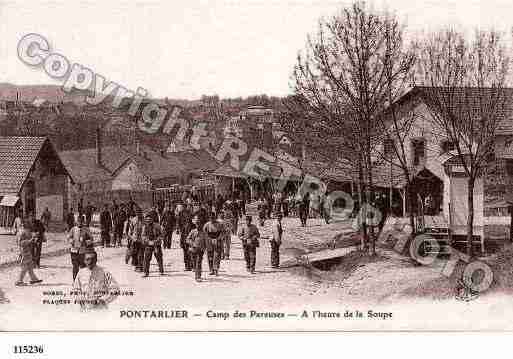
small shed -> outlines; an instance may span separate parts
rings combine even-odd
[[[467,224],[469,212],[468,203],[468,179],[462,162],[459,156],[456,155],[449,158],[443,163],[444,167],[444,179],[443,214],[448,220],[452,235],[467,235]],[[473,235],[480,238],[482,248],[484,251],[484,179],[480,177],[475,180],[473,199],[474,218],[473,225]]]

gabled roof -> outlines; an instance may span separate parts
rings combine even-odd
[[[53,148],[49,140],[45,137],[32,137],[12,136],[6,137],[0,136],[0,195],[12,194],[17,195],[21,189],[26,179],[36,160],[44,146],[48,146],[54,152]]]
[[[491,101],[497,90],[490,88],[464,87],[454,88],[450,89],[425,86],[415,86],[393,104],[399,106],[406,102],[415,98],[420,98],[429,106],[430,98],[437,97],[441,97],[451,101],[450,104],[454,113],[459,113],[464,109],[467,113],[471,105],[470,110],[474,110],[478,113],[480,101]],[[497,135],[513,135],[513,88],[502,88],[500,90],[504,97],[505,105],[498,114],[499,118],[499,122],[497,126]]]
[[[198,150],[192,150],[180,152],[168,153],[167,156],[174,156],[181,161],[188,171],[192,172],[196,172],[200,171],[209,172],[217,170],[219,167],[219,163],[214,156],[204,149]]]
[[[93,181],[102,181],[110,179],[112,174],[130,158],[130,154],[118,147],[114,146],[106,146],[102,148],[101,157],[102,164],[100,167],[96,162],[96,148],[89,148],[80,150],[64,151],[59,153],[61,160],[68,171],[72,179],[77,183],[83,183]]]
[[[158,153],[147,146],[141,145],[139,154],[135,153],[131,153],[131,159],[144,174],[154,180],[167,178],[170,177],[181,177],[188,170],[187,168],[174,153]]]
[[[138,153],[135,148],[122,148],[114,146],[110,146],[102,147],[101,156],[101,167],[96,162],[96,149],[94,148],[72,151],[65,151],[60,153],[61,159],[75,182],[80,183],[92,181],[103,181],[111,179],[117,174],[120,169],[130,162],[134,162],[142,173],[154,180],[170,177],[178,177],[189,170],[187,166],[173,153],[168,153],[160,154],[149,147],[141,144]]]

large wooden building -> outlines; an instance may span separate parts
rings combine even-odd
[[[8,227],[12,225],[16,212],[22,210],[24,214],[34,214],[38,219],[47,207],[50,211],[53,219],[61,221],[67,211],[67,201],[66,186],[69,176],[50,140],[45,137],[14,137],[0,137],[0,227]]]

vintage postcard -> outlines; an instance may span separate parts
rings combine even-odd
[[[195,1],[120,2],[16,1],[1,2],[0,101],[0,331],[505,331],[513,329],[513,73],[512,2],[499,0],[479,1],[398,0],[378,1]],[[39,353],[39,346],[15,346],[17,354]]]

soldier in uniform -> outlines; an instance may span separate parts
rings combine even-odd
[[[101,213],[100,216],[101,236],[102,242],[102,246],[105,247],[109,247],[110,245],[110,233],[112,226],[112,217],[108,207],[108,204],[105,204],[104,209]]]
[[[138,208],[137,211],[137,215],[131,219],[129,226],[128,233],[128,237],[130,244],[131,249],[130,254],[132,259],[132,263],[135,267],[135,271],[143,272],[144,250],[142,239],[142,233],[144,225],[143,220],[142,210]]]
[[[263,198],[260,198],[258,202],[257,203],[257,208],[259,219],[259,223],[262,228],[265,224],[266,215],[267,209],[266,211],[266,206],[265,202]]]
[[[161,221],[164,232],[164,248],[171,249],[172,241],[172,235],[175,228],[176,222],[174,211],[172,207],[171,203],[168,203],[162,215]]]
[[[190,254],[194,263],[195,279],[198,283],[201,281],[202,265],[203,258],[205,250],[207,246],[207,241],[206,236],[201,227],[196,226],[195,228],[191,230],[187,236],[186,241],[188,245]],[[194,222],[198,223],[196,217]]]
[[[187,238],[192,229],[192,215],[189,208],[185,207],[181,209],[178,215],[178,226],[180,234],[180,245],[183,251],[184,263],[185,267],[185,271],[191,271],[193,266],[191,254],[189,251],[189,245],[187,241]]]
[[[221,239],[222,245],[221,255],[221,259],[225,260],[229,260],[230,255],[231,239],[231,226],[229,222],[225,220],[225,216],[224,212],[220,212],[220,217],[218,221],[223,227],[224,228],[224,232]]]
[[[33,263],[35,268],[40,268],[40,261],[42,250],[42,242],[46,241],[45,236],[45,227],[41,221],[35,218],[32,212],[29,216],[31,223],[31,227],[33,235],[35,238],[33,245]]]
[[[142,231],[142,240],[144,247],[144,273],[143,277],[148,277],[150,264],[152,258],[154,255],[158,263],[160,274],[163,275],[164,273],[163,262],[163,257],[161,244],[162,236],[162,232],[161,228],[159,224],[154,222],[153,217],[151,213],[147,213],[145,217],[145,224]]]
[[[259,247],[259,240],[260,234],[257,227],[252,224],[252,216],[246,216],[246,223],[239,229],[238,236],[241,240],[243,246],[244,258],[245,258],[247,271],[251,273],[255,273],[256,257],[256,248]]]
[[[93,239],[90,231],[88,227],[84,226],[84,221],[83,217],[79,217],[76,224],[70,231],[68,236],[68,240],[70,244],[70,248],[72,268],[73,280],[75,280],[80,268],[84,268],[84,256],[87,250],[94,247]]]
[[[125,205],[121,204],[116,214],[115,219],[115,225],[114,232],[115,230],[114,242],[115,246],[121,247],[122,245],[123,232],[124,228],[125,222],[127,219],[127,215],[125,211]]]
[[[33,272],[34,265],[33,260],[33,252],[34,238],[31,229],[32,222],[28,220],[24,221],[22,230],[18,233],[18,242],[20,250],[20,264],[21,268],[19,277],[15,285],[17,286],[21,286],[25,285],[24,280],[25,275],[28,273],[30,278],[30,283],[34,284],[42,282]]]
[[[306,227],[309,213],[310,203],[310,196],[308,192],[301,200],[299,203],[299,215],[302,227]]]
[[[210,275],[218,275],[219,267],[221,258],[221,254],[223,250],[223,238],[225,230],[223,224],[218,221],[214,212],[211,212],[210,220],[204,225],[203,230],[207,237],[207,254],[209,267],[210,271]]]

